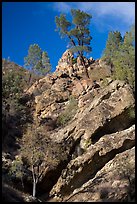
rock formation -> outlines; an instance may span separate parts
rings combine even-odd
[[[38,187],[50,195],[47,201],[53,201],[57,202],[64,201],[82,201],[84,202],[93,201],[97,202],[102,201],[130,201],[134,200],[135,162],[135,138],[134,111],[135,101],[130,86],[124,82],[118,80],[112,81],[109,68],[104,66],[100,61],[91,59],[87,60],[87,68],[92,77],[88,79],[82,76],[83,68],[78,57],[76,63],[73,64],[73,54],[68,49],[59,61],[56,71],[39,80],[29,88],[26,94],[33,96],[35,104],[33,109],[34,121],[38,122],[39,126],[42,125],[49,134],[51,141],[60,146],[66,154],[66,158],[61,157],[57,165],[51,170],[47,171]],[[61,125],[57,124],[58,119],[68,114],[67,109],[73,113],[69,120]],[[105,77],[107,84],[104,85],[101,78]],[[70,114],[65,116],[69,118]],[[93,70],[94,76],[92,75]],[[99,70],[101,74],[99,75]]]

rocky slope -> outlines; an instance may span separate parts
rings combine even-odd
[[[134,200],[135,160],[135,142],[134,109],[135,103],[131,88],[125,82],[116,80],[114,82],[110,77],[111,75],[110,68],[104,64],[101,60],[94,60],[91,58],[86,61],[86,66],[90,76],[89,80],[86,78],[84,70],[79,58],[74,63],[73,55],[68,49],[59,61],[56,71],[37,81],[29,88],[22,98],[27,103],[33,100],[33,117],[34,121],[38,126],[42,126],[44,131],[49,135],[51,141],[62,150],[60,154],[65,153],[65,156],[59,157],[59,161],[53,168],[48,170],[43,177],[38,187],[43,194],[41,197],[45,202],[44,194],[48,193],[48,199],[45,195],[47,201],[54,201],[58,202],[63,201],[81,201],[85,202],[92,201],[121,201]],[[54,156],[56,157],[56,152]]]

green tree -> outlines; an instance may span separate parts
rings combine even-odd
[[[45,50],[43,53],[42,51],[42,70],[40,71],[44,74],[49,73],[51,71],[51,67],[50,60],[48,56],[48,54]],[[43,73],[43,72],[44,72],[45,73]]]
[[[56,16],[55,20],[57,28],[57,29],[60,33],[61,37],[66,37],[70,40],[69,41],[70,50],[77,54],[80,58],[82,62],[85,69],[85,73],[88,78],[89,78],[88,72],[85,66],[84,55],[86,53],[91,52],[90,42],[92,38],[90,35],[89,24],[90,24],[90,20],[92,17],[92,16],[82,11],[76,9],[72,9],[71,11],[72,19],[72,23],[67,20],[65,15],[63,14],[60,15],[60,17]]]
[[[24,58],[25,66],[28,69],[32,71],[37,74],[42,75],[44,75],[50,72],[51,66],[49,58],[47,52],[43,51],[42,50],[39,46],[38,44],[32,44],[34,45],[30,45],[28,52],[28,56]],[[30,81],[31,79],[31,73],[30,75]]]
[[[107,64],[112,66],[113,62],[113,59],[117,50],[119,49],[119,47],[123,40],[120,32],[118,31],[114,31],[116,32],[109,32],[108,39],[107,41],[105,51],[104,49],[102,59],[106,61]]]
[[[12,162],[9,173],[10,173],[11,176],[17,178],[21,179],[21,183],[23,188],[24,188],[23,178],[24,174],[24,171],[23,162],[20,156],[17,156],[15,160]]]
[[[36,196],[36,188],[37,184],[48,169],[51,163],[52,164],[54,165],[56,162],[56,157],[55,159],[51,158],[50,150],[47,146],[47,142],[46,141],[47,137],[34,125],[29,127],[28,128],[26,134],[24,134],[22,139],[21,150],[20,149],[22,159],[24,162],[24,167],[26,163],[29,167],[32,175],[33,187],[33,192],[32,194],[35,199]]]
[[[26,103],[22,103],[21,105],[20,100],[23,96],[24,91],[28,86],[28,79],[29,71],[27,71],[22,67],[19,66],[13,62],[9,62],[6,60],[2,60],[2,131],[2,146],[3,150],[12,146],[14,146],[16,150],[15,144],[16,138],[17,140],[17,135],[22,135],[23,126],[31,119],[32,119],[31,114],[31,109]],[[32,80],[34,81],[38,78],[35,78],[32,74]],[[12,139],[14,138],[15,140]]]
[[[134,92],[135,86],[135,56],[134,35],[135,37],[133,27],[130,31],[125,33],[124,39],[123,43],[119,46],[119,48],[115,53],[115,55],[112,61],[113,61],[114,67],[114,71],[113,75],[115,79],[118,79],[126,81],[128,83],[129,83],[133,90]]]
[[[30,70],[36,71],[38,68],[38,64],[41,59],[42,51],[38,44],[33,44],[35,45],[30,45],[28,52],[28,56],[24,58],[25,64],[26,67]]]
[[[17,112],[12,110],[17,110],[19,107],[18,101],[21,96],[23,93],[24,84],[22,82],[22,73],[20,72],[15,71],[17,70],[12,69],[9,67],[6,69],[3,62],[2,73],[2,119],[5,121],[3,121],[6,125],[7,127],[7,122],[6,122],[8,119],[11,111],[12,116],[13,115]],[[5,61],[5,63],[10,63],[6,61]],[[3,136],[5,137],[5,133]],[[4,129],[4,126],[3,127]]]
[[[131,46],[135,47],[135,27],[136,26],[132,25],[129,32],[126,32],[124,38],[124,43],[128,44],[127,45],[127,46]]]
[[[84,52],[91,52],[90,42],[92,38],[90,35],[90,31],[88,27],[89,27],[91,17],[92,16],[82,11],[73,9],[72,8],[71,12],[73,19],[73,23],[75,27],[74,28],[70,30],[69,34],[77,41],[77,45],[72,47],[72,51],[77,52],[79,51],[79,55],[82,56],[83,56]]]
[[[113,70],[110,71],[112,71],[112,75],[114,79],[124,80],[125,81],[130,85],[133,90],[134,93],[135,89],[135,26],[133,25],[130,30],[130,31],[125,33],[124,37],[122,39],[120,32],[116,31],[117,32],[110,32],[108,38],[104,52],[102,58],[104,60],[110,65]]]
[[[10,97],[11,95],[15,97],[16,94],[19,90],[20,92],[20,84],[18,79],[19,79],[18,75],[16,78],[14,75],[14,73],[10,73],[8,74],[7,74],[3,76],[2,85],[2,95],[4,99],[5,97],[5,99]]]

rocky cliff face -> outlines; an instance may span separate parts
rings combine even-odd
[[[132,91],[128,84],[117,80],[113,81],[110,77],[110,69],[99,60],[88,59],[86,64],[90,77],[88,80],[84,74],[84,68],[79,59],[74,61],[72,54],[68,49],[59,61],[56,71],[52,74],[48,75],[31,86],[23,97],[32,96],[35,103],[33,110],[33,114],[34,120],[39,126],[43,126],[44,130],[49,133],[50,139],[60,146],[66,152],[66,156],[63,160],[62,156],[58,164],[51,170],[47,171],[39,185],[39,189],[49,193],[49,201],[81,201],[85,202],[90,201],[125,201],[134,199],[135,162],[135,142],[134,109],[135,103]]]

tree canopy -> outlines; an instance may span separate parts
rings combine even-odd
[[[123,39],[120,32],[119,31],[115,31],[113,32],[109,32],[107,41],[105,50],[104,50],[102,58],[103,59],[108,63],[106,64],[111,64],[113,60],[113,58],[115,55],[116,50],[118,50],[121,43],[122,43]]]
[[[24,58],[25,66],[27,68],[35,73],[43,76],[44,75],[45,75],[51,71],[51,67],[50,60],[48,56],[48,53],[46,51],[42,51],[42,50],[39,46],[38,44],[32,44],[34,45],[30,45],[28,52],[28,56]]]
[[[56,16],[55,20],[57,28],[57,30],[63,38],[66,37],[69,39],[69,46],[71,51],[79,56],[82,62],[84,67],[85,67],[85,66],[84,57],[83,57],[85,53],[88,53],[92,51],[92,49],[90,45],[90,42],[92,38],[90,35],[89,24],[90,26],[90,20],[92,17],[92,16],[78,9],[72,9],[71,12],[72,18],[72,22],[69,22],[64,14],[61,14],[60,17]],[[88,74],[85,68],[86,75],[88,76]]]
[[[128,83],[130,84],[134,91],[135,85],[135,47],[133,45],[133,40],[134,42],[133,35],[132,31],[128,32],[126,32],[125,36],[124,37],[123,42],[119,47],[119,48],[115,53],[114,60],[113,58],[113,63],[115,68],[114,69],[114,78],[117,79],[124,80]]]
[[[31,126],[28,126],[26,133],[26,134],[23,135],[21,147],[20,152],[21,157],[24,162],[24,166],[25,168],[26,164],[30,167],[30,169],[32,176],[33,188],[33,192],[32,194],[34,198],[36,195],[36,188],[37,184],[41,179],[41,178],[44,174],[48,168],[50,163],[52,162],[52,163],[56,161],[52,159],[51,159],[49,155],[49,149],[46,149],[47,145],[46,144],[46,136],[43,134],[41,132],[35,125]]]
[[[110,32],[108,36],[108,41],[107,39],[106,47],[103,54],[102,59],[106,61],[107,63],[112,65],[113,66],[113,70],[112,74],[114,79],[124,80],[125,81],[130,84],[130,85],[134,92],[135,84],[135,30],[133,25],[128,33],[127,31],[123,37],[122,39],[121,33],[117,31],[115,32]]]

